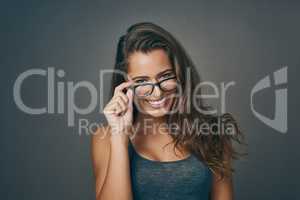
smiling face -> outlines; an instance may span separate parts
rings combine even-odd
[[[169,80],[165,81],[160,85],[165,88],[172,87],[172,80],[174,85],[175,79],[168,79],[176,75],[173,70],[168,56],[164,50],[160,49],[156,49],[149,52],[147,54],[142,52],[135,52],[128,57],[129,62],[128,71],[128,79],[134,80],[134,84],[156,83],[167,79]],[[157,86],[154,87],[151,94],[147,96],[143,97],[136,96],[142,93],[148,91],[147,95],[153,86],[149,85],[139,89],[137,87],[135,91],[136,93],[134,101],[139,111],[154,117],[160,117],[165,115],[170,109],[172,105],[174,98],[175,90],[162,90]]]

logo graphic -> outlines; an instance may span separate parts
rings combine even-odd
[[[253,100],[253,95],[257,92],[267,88],[271,87],[271,85],[270,76],[268,75],[257,83],[251,91],[251,109],[254,115],[261,121],[270,127],[282,133],[287,133],[288,128],[287,125],[287,88],[283,88],[277,89],[275,91],[275,115],[274,119],[271,119],[261,114],[254,109]],[[274,80],[274,84],[276,87],[280,85],[285,84],[288,82],[287,77],[287,71],[288,67],[287,66],[278,70],[273,73]]]
[[[94,111],[97,107],[100,114],[103,110],[104,87],[106,87],[105,79],[104,77],[111,73],[117,73],[126,77],[126,73],[112,69],[104,70],[100,70],[98,87],[91,82],[85,80],[77,82],[65,80],[66,72],[61,69],[56,69],[50,66],[47,70],[43,69],[29,69],[19,75],[16,80],[13,87],[13,93],[14,101],[18,108],[25,113],[32,115],[53,114],[68,114],[66,116],[69,128],[74,126],[77,115],[87,115]],[[288,80],[287,73],[288,67],[284,65],[284,67],[267,76],[262,79],[252,88],[251,93],[250,106],[254,116],[268,126],[282,133],[287,133],[288,128],[287,111],[287,84]],[[199,102],[203,99],[219,99],[221,104],[221,113],[225,113],[226,105],[226,93],[229,87],[237,84],[233,81],[226,83],[222,82],[220,88],[213,82],[206,81],[197,83],[193,92],[191,92],[187,86],[188,98],[192,98],[191,102],[198,111],[207,114],[213,114],[218,112],[218,109],[208,110],[208,111],[201,109]],[[21,93],[22,95],[22,84],[33,76],[41,76],[47,84],[44,95],[47,95],[47,100],[43,107],[34,107],[24,102]],[[274,120],[258,112],[254,107],[253,99],[255,94],[266,89],[271,89],[271,85],[275,86],[275,99]],[[80,88],[85,89],[89,92],[90,100],[89,104],[85,107],[76,106],[75,96]],[[90,126],[88,125],[94,126],[94,123],[91,124],[87,119],[79,119],[79,128]],[[213,88],[213,94],[203,94],[200,92],[203,86]],[[189,67],[186,76],[188,84],[191,77]],[[188,105],[189,113],[191,105]]]

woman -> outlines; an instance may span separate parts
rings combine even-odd
[[[194,101],[188,95],[195,94],[200,78],[191,60],[179,42],[168,32],[158,25],[148,22],[133,24],[120,39],[118,43],[115,67],[115,72],[112,78],[112,87],[110,100],[106,105],[103,111],[108,123],[107,126],[99,128],[92,136],[92,156],[96,187],[96,200],[102,200],[157,199],[162,200],[187,199],[191,200],[198,199],[233,200],[232,166],[231,161],[238,158],[239,153],[235,151],[232,145],[233,140],[241,143],[242,134],[233,117],[228,113],[218,116],[209,113],[209,107],[205,107],[201,99]],[[224,124],[223,128],[213,129],[207,129],[220,121]],[[195,129],[195,122],[201,125],[207,125],[206,129]],[[233,132],[229,133],[226,128],[231,125]]]

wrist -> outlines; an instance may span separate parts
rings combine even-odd
[[[111,144],[121,145],[125,145],[127,146],[129,141],[129,137],[127,135],[121,134],[113,134],[110,136],[110,140]]]
[[[131,134],[131,127],[129,126],[119,127],[115,126],[111,126],[111,135],[114,136],[118,136],[123,135],[130,136]]]

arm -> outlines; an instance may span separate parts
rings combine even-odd
[[[132,200],[131,184],[130,179],[130,172],[128,151],[126,143],[124,139],[120,135],[116,136],[111,136],[111,135],[107,128],[102,127],[97,130],[92,136],[91,145],[91,153],[92,159],[96,190],[96,200],[112,200],[117,199]]]
[[[211,196],[211,200],[233,200],[233,186],[232,179],[224,178],[225,179],[221,181],[216,179],[218,178],[214,175],[213,182],[213,184]]]
[[[211,200],[233,200],[233,178],[232,173],[231,171],[230,176],[224,176],[224,177],[221,181],[220,176],[220,175],[216,173],[213,174],[212,188],[211,195]],[[230,169],[232,165],[230,156],[227,154],[225,154],[225,160],[227,163],[227,168]]]
[[[233,200],[233,179],[232,172],[230,177],[224,177],[224,179],[220,180],[218,175],[213,174],[213,178],[211,196],[211,200]],[[228,162],[227,168],[231,166],[231,162]],[[229,161],[230,161],[229,157],[227,155],[226,160]]]

